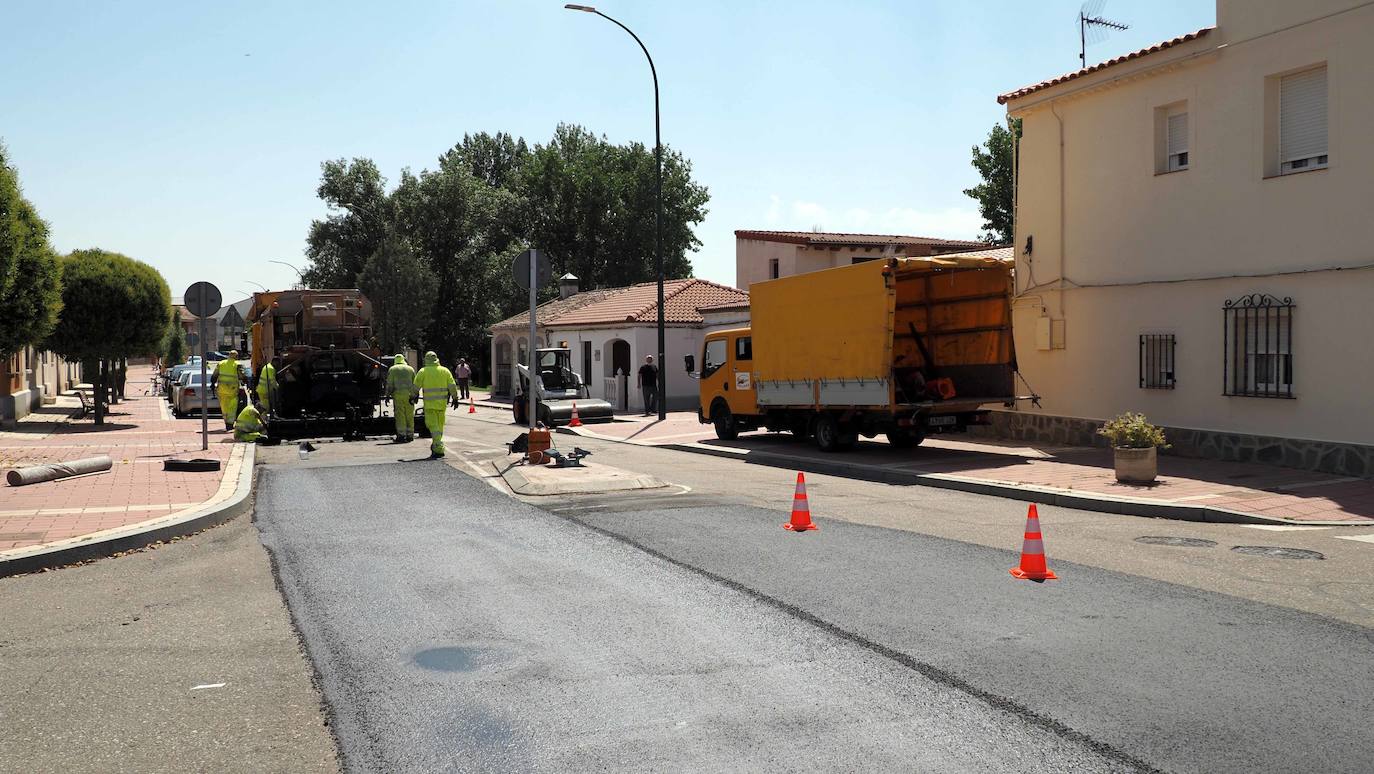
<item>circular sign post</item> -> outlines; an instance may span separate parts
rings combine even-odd
[[[206,320],[218,312],[222,303],[222,295],[218,288],[211,283],[202,281],[195,283],[187,289],[183,297],[184,305],[188,311],[199,319],[199,330],[198,341],[200,345],[201,387],[199,394],[201,405],[202,433],[202,451],[208,450],[208,398],[209,380],[207,376],[207,360],[209,339]],[[221,405],[221,411],[228,411],[227,407]]]

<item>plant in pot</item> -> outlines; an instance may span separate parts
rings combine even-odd
[[[1157,448],[1169,448],[1161,428],[1149,423],[1142,413],[1125,413],[1105,423],[1097,432],[1109,440],[1114,450],[1114,466],[1116,479],[1121,483],[1146,484],[1154,482],[1157,477]]]

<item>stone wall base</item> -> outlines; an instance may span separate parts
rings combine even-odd
[[[1374,446],[1368,445],[1286,438],[1164,426],[1164,431],[1171,446],[1162,454],[1185,457],[1262,463],[1347,476],[1374,478]],[[970,433],[979,436],[1055,445],[1107,447],[1105,439],[1095,433],[1102,421],[1037,413],[994,410],[991,414],[992,425],[970,428]]]

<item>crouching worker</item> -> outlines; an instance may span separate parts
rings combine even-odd
[[[238,415],[234,424],[234,437],[236,442],[246,442],[251,443],[259,441],[262,437],[266,430],[265,423],[258,407],[249,402]]]

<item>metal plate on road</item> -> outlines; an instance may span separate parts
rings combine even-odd
[[[1242,554],[1272,558],[1299,559],[1324,560],[1325,556],[1319,552],[1309,550],[1274,546],[1235,546],[1230,550]]]
[[[183,297],[184,305],[190,313],[199,317],[209,317],[218,312],[222,304],[222,296],[220,290],[211,283],[202,281],[195,283],[187,289]]]
[[[551,279],[551,267],[547,256],[541,251],[532,248],[524,251],[514,259],[512,266],[513,276],[518,286],[523,290],[529,289],[531,255],[537,256],[536,263],[536,286],[545,286]]]

